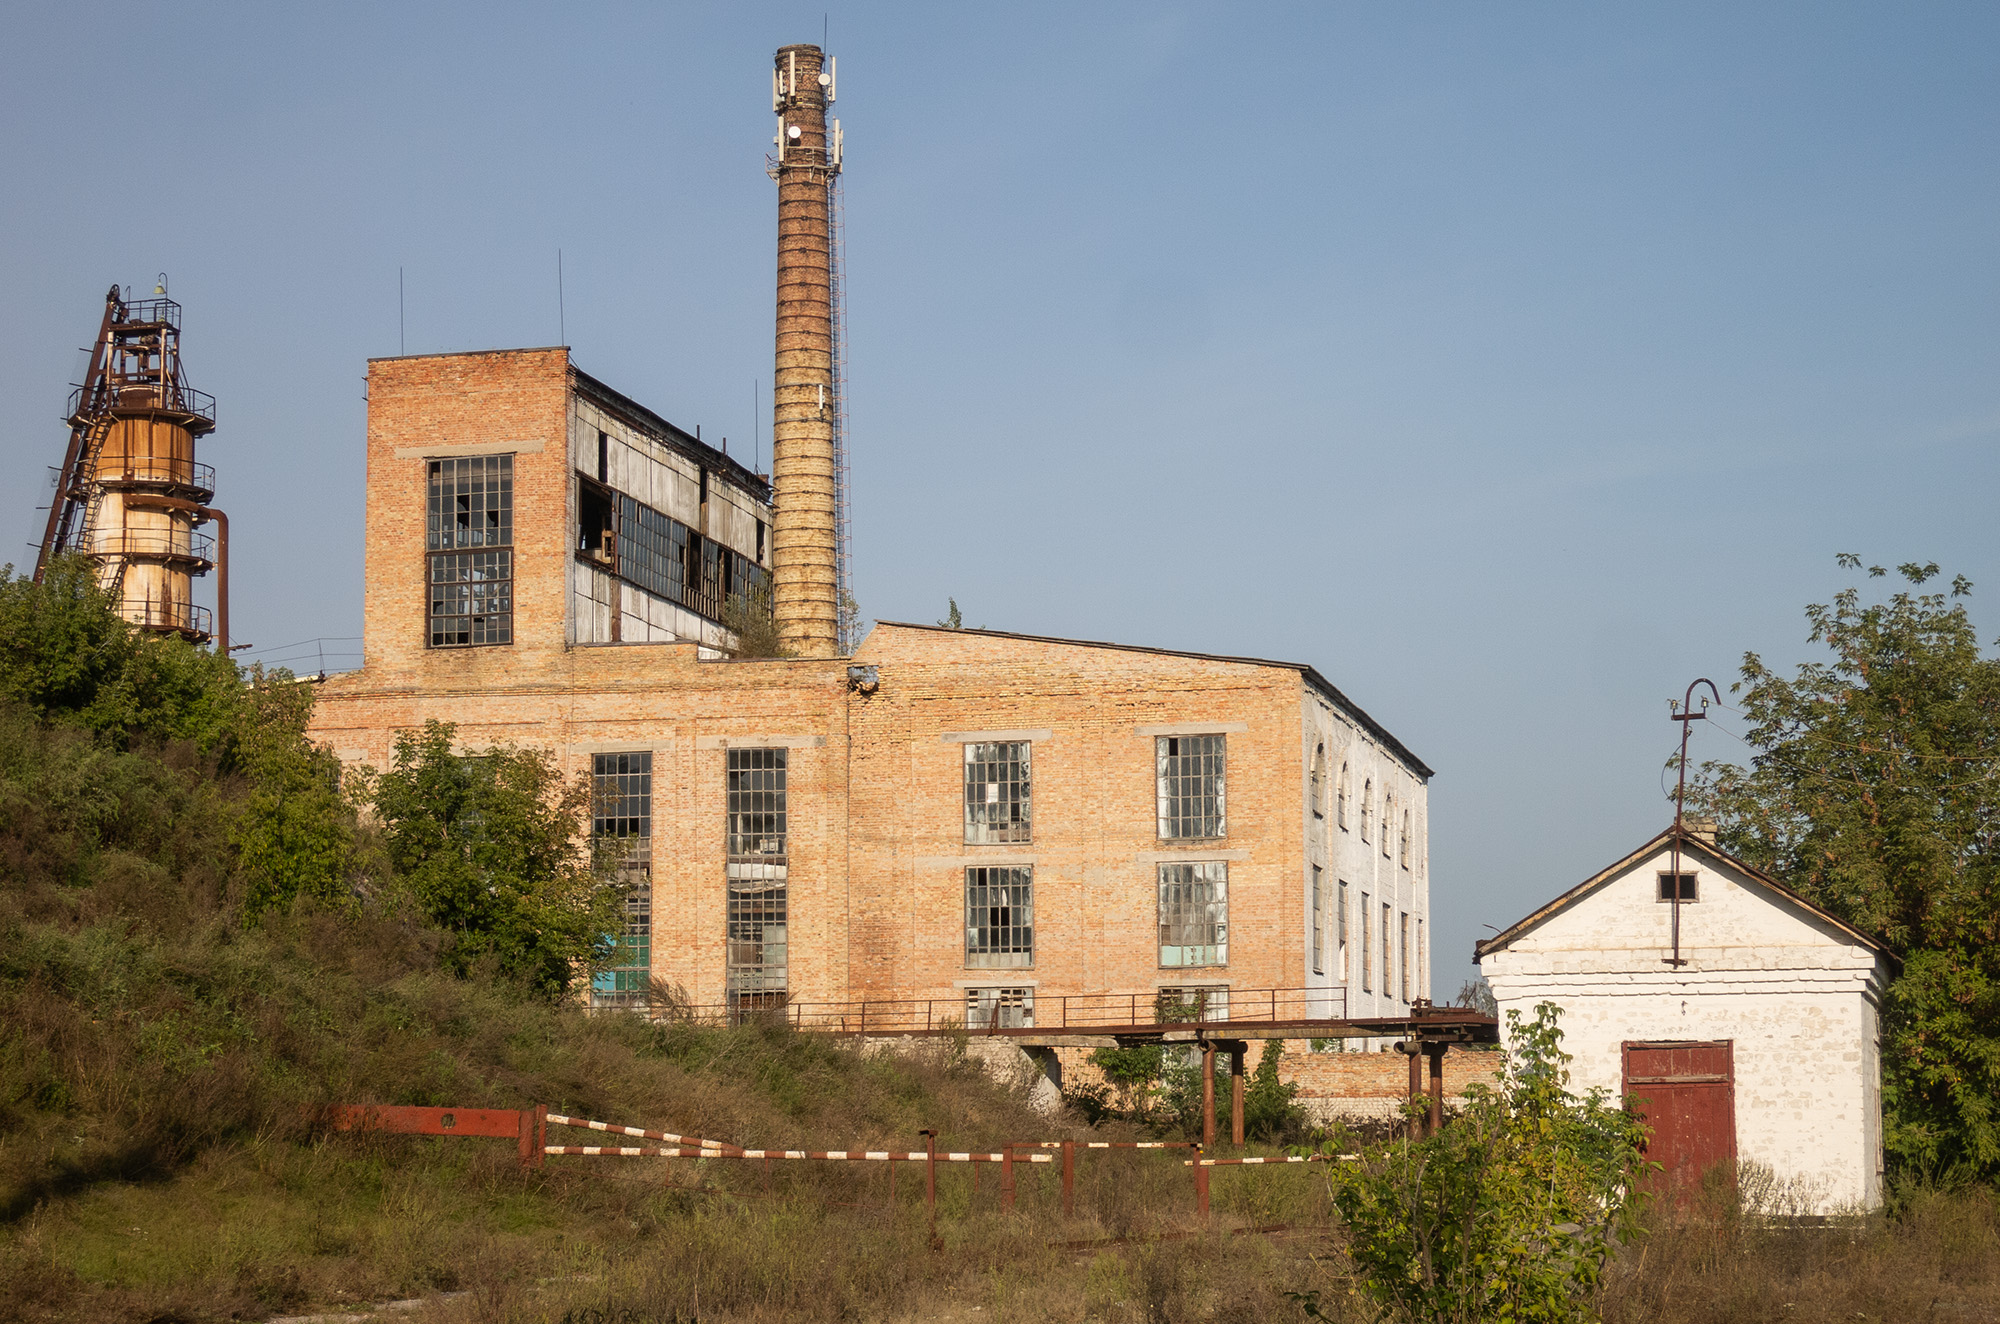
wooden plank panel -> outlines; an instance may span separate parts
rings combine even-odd
[[[1732,1165],[1736,1155],[1733,1101],[1733,1042],[1679,1042],[1624,1045],[1624,1074],[1626,1095],[1635,1097],[1634,1108],[1652,1129],[1645,1155],[1661,1169],[1650,1175],[1646,1187],[1658,1195],[1684,1204],[1700,1187],[1706,1174],[1720,1165]]]

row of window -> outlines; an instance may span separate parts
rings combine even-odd
[[[750,748],[726,750],[726,988],[733,1001],[781,1001],[788,987],[788,749]],[[593,832],[602,849],[614,852],[627,883],[626,924],[610,969],[597,977],[596,990],[602,1001],[628,1000],[645,992],[650,970],[650,877],[652,754],[636,751],[593,756]],[[1158,863],[1156,882],[1157,960],[1162,969],[1225,967],[1228,963],[1228,862],[1189,860]],[[965,965],[973,969],[1030,969],[1035,953],[1033,865],[969,866],[964,873]],[[1016,757],[997,753],[1001,746],[968,747],[968,769],[1026,769],[1025,742]],[[1315,865],[1313,885],[1313,964],[1323,974],[1324,901],[1320,870]],[[1371,897],[1361,892],[1363,989],[1373,990],[1375,949],[1367,934]],[[1408,1002],[1412,980],[1410,915],[1401,915],[1401,998]],[[1338,940],[1344,979],[1349,928],[1346,882],[1339,884]],[[1387,993],[1392,907],[1382,905],[1381,949]],[[1199,750],[1190,757],[1218,762],[1197,768],[1194,780],[1220,775],[1220,748]],[[983,812],[995,804],[1024,802],[967,797],[985,825],[1014,820]],[[1419,952],[1423,941],[1420,917],[1414,931]],[[1177,749],[1162,760],[1184,757]]]
[[[511,644],[515,570],[512,540],[513,454],[430,460],[427,470],[427,638],[433,648]],[[579,514],[579,552],[641,589],[719,621],[731,597],[759,592],[769,578],[762,564],[764,525],[757,524],[758,560],[751,559],[628,496],[585,479]]]
[[[1157,836],[1167,840],[1219,839],[1227,836],[1226,789],[1226,735],[1217,734],[1155,738]],[[1032,841],[1032,754],[1031,741],[967,743],[963,747],[964,839],[967,844],[1020,844]]]
[[[728,602],[735,596],[759,592],[769,575],[760,564],[643,502],[580,476],[578,552],[586,559],[640,589],[719,621]],[[763,524],[758,524],[761,557]]]
[[[1334,812],[1337,826],[1344,831],[1351,830],[1351,820],[1357,820],[1360,837],[1365,842],[1379,840],[1382,856],[1397,859],[1403,869],[1412,869],[1415,851],[1412,808],[1400,806],[1394,788],[1384,788],[1377,827],[1375,786],[1372,778],[1366,779],[1358,801],[1353,794],[1350,764],[1343,761],[1334,785]],[[1315,749],[1310,771],[1310,800],[1315,818],[1324,819],[1326,812],[1326,755],[1323,743]]]
[[[1381,991],[1385,996],[1393,992],[1403,1003],[1410,1003],[1414,988],[1424,985],[1419,964],[1425,953],[1422,916],[1414,917],[1385,900],[1377,903],[1369,892],[1359,892],[1359,908],[1350,927],[1350,887],[1345,879],[1338,883],[1333,924],[1338,978],[1344,983],[1350,980],[1350,932],[1359,929],[1360,986],[1363,991],[1374,992],[1378,949],[1382,968]],[[1322,868],[1312,866],[1310,941],[1313,973],[1326,975],[1327,900]],[[1375,929],[1371,922],[1379,905],[1379,949],[1374,941]]]

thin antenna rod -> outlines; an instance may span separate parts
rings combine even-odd
[[[404,268],[399,265],[399,356],[406,355],[404,300]]]
[[[559,344],[566,345],[566,314],[564,304],[562,249],[558,248],[558,284],[559,306]]]
[[[1681,723],[1681,745],[1678,766],[1679,778],[1676,791],[1676,813],[1673,828],[1669,885],[1672,909],[1672,933],[1673,953],[1666,963],[1677,968],[1687,963],[1680,954],[1682,888],[1680,866],[1684,829],[1683,819],[1688,737],[1692,720],[1705,720],[1708,700],[1704,700],[1700,711],[1694,710],[1692,698],[1695,687],[1707,685],[1715,702],[1720,703],[1719,694],[1713,682],[1705,678],[1698,678],[1689,685],[1682,702],[1672,706],[1671,719]]]

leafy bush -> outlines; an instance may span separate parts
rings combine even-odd
[[[1472,1085],[1462,1112],[1430,1139],[1394,1141],[1365,1151],[1357,1163],[1336,1165],[1332,1180],[1334,1202],[1350,1231],[1349,1252],[1370,1298],[1406,1318],[1448,1324],[1495,1320],[1568,1322],[1590,1318],[1592,1294],[1632,1207],[1644,1128],[1597,1089],[1579,1100],[1567,1092],[1569,1055],[1561,1051],[1557,1006],[1543,1002],[1529,1024],[1509,1012],[1509,1048],[1497,1088]],[[1295,1297],[1312,1318],[1325,1318],[1315,1294]]]

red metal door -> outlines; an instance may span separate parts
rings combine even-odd
[[[1658,1196],[1683,1203],[1699,1189],[1706,1173],[1725,1164],[1724,1180],[1732,1178],[1736,1149],[1733,1100],[1733,1042],[1698,1042],[1624,1043],[1624,1092],[1651,1129],[1645,1157],[1662,1167],[1650,1176],[1646,1187]]]

